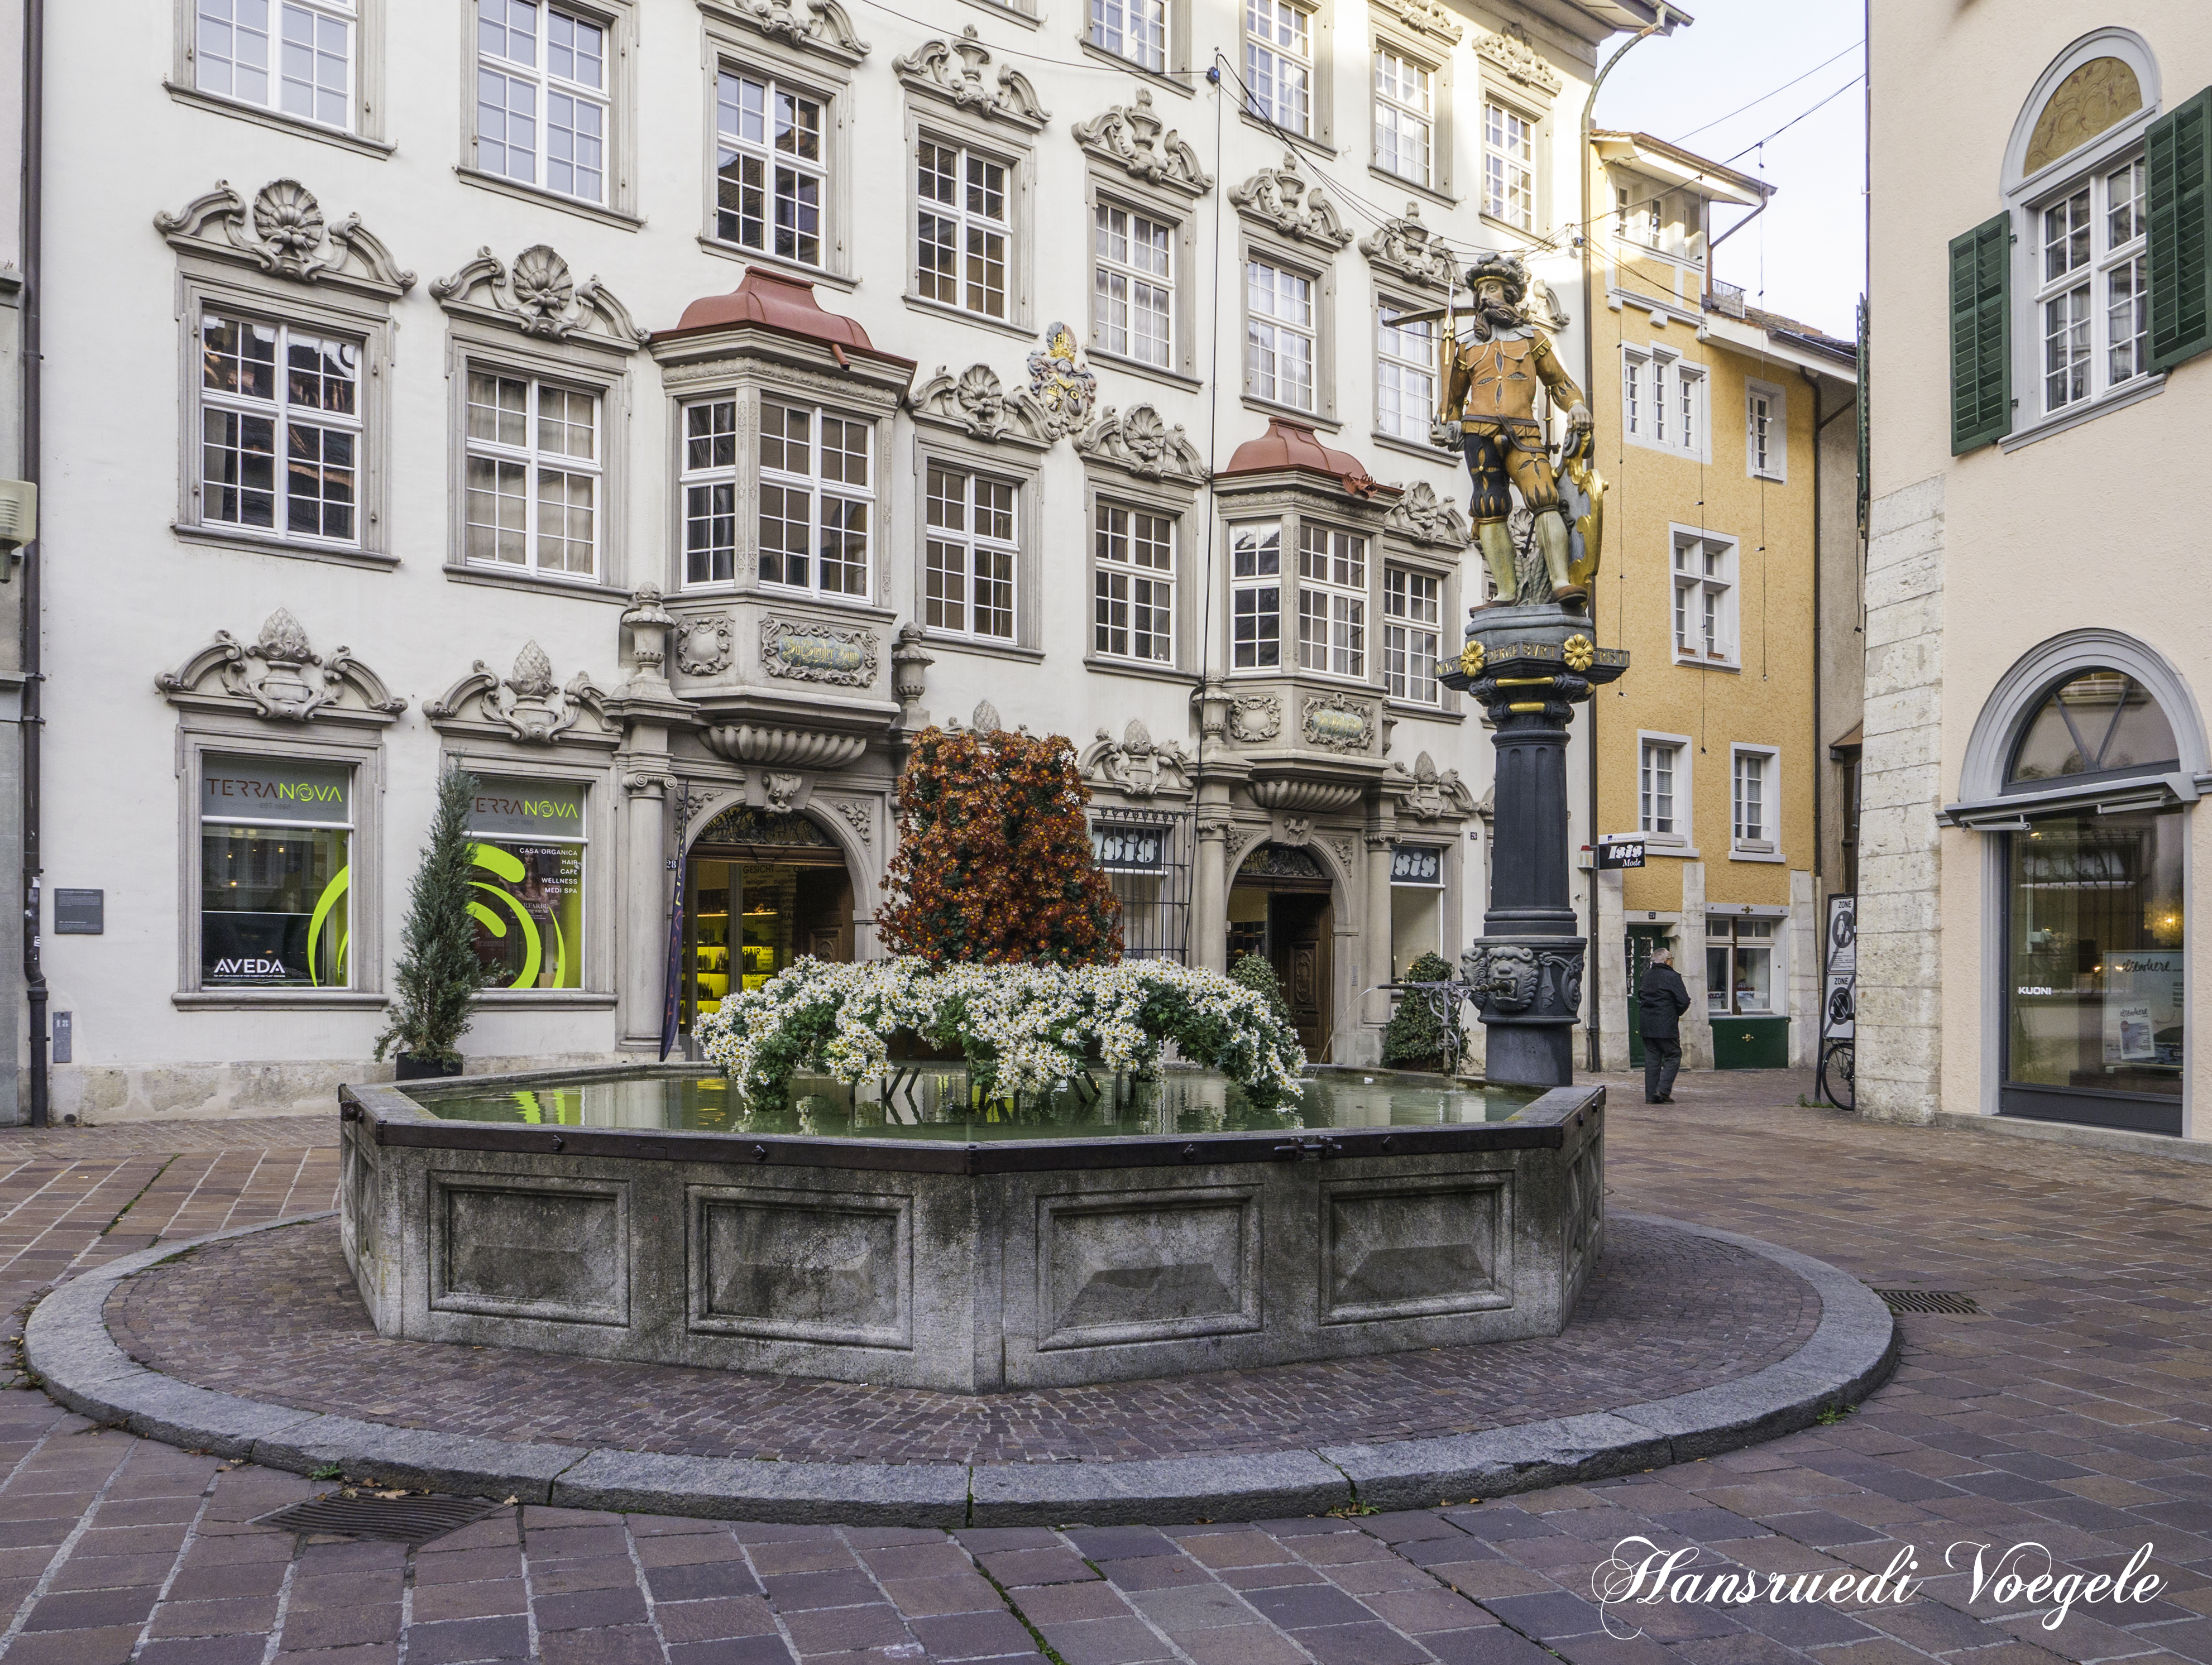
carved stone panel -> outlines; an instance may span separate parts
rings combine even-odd
[[[1206,460],[1180,423],[1170,427],[1152,404],[1140,403],[1122,414],[1107,406],[1097,421],[1074,438],[1073,449],[1086,459],[1124,469],[1137,478],[1169,481],[1195,487],[1207,478]]]
[[[1465,549],[1473,537],[1468,521],[1455,504],[1439,495],[1427,481],[1416,481],[1405,491],[1384,518],[1385,529],[1405,535],[1419,542],[1457,550]]]
[[[289,611],[280,607],[265,621],[257,641],[244,643],[227,630],[216,629],[212,640],[174,671],[157,675],[155,687],[175,705],[204,708],[230,708],[273,720],[304,723],[326,719],[388,723],[406,708],[405,699],[391,695],[380,678],[342,646],[325,653],[314,650],[304,628]]]
[[[863,628],[842,629],[822,623],[781,618],[770,615],[760,622],[763,669],[769,677],[852,687],[867,687],[874,682],[878,667],[878,640],[873,632]]]
[[[1510,1263],[1511,1176],[1502,1172],[1397,1181],[1324,1182],[1322,1199],[1321,1303],[1323,1324],[1349,1323],[1510,1307],[1514,1301]]]
[[[1291,240],[1315,242],[1332,250],[1342,248],[1352,238],[1327,193],[1299,173],[1297,153],[1286,151],[1281,167],[1261,170],[1230,191],[1230,200],[1245,217]]]
[[[858,38],[848,12],[836,0],[714,0],[719,9],[751,26],[769,39],[783,40],[799,51],[820,52],[842,63],[855,63],[870,52],[870,46]]]
[[[1102,115],[1073,127],[1073,137],[1086,150],[1123,168],[1130,176],[1147,183],[1168,186],[1193,197],[1201,196],[1213,185],[1213,177],[1205,172],[1195,150],[1154,114],[1150,88],[1139,86],[1133,106],[1113,106]]]
[[[1548,99],[1557,94],[1563,83],[1558,72],[1534,46],[1525,27],[1515,22],[1498,33],[1479,30],[1476,43],[1477,53],[1511,81]]]
[[[431,1177],[432,1285],[429,1303],[434,1310],[538,1319],[563,1322],[626,1326],[629,1322],[628,1188],[622,1184],[554,1180],[501,1180],[434,1174]]]
[[[1308,696],[1303,700],[1303,734],[1308,744],[1344,754],[1369,750],[1373,738],[1373,709],[1367,703],[1338,694]]]
[[[1281,732],[1282,708],[1279,698],[1272,695],[1238,695],[1234,697],[1230,711],[1228,727],[1230,738],[1239,743],[1254,744],[1276,738]]]
[[[424,716],[439,727],[473,721],[505,730],[508,737],[526,743],[550,744],[570,735],[614,737],[604,708],[605,694],[586,672],[579,671],[564,685],[557,682],[549,657],[534,640],[520,650],[512,674],[502,679],[482,659],[441,699],[425,704]],[[579,734],[579,726],[587,714],[592,720],[590,729]]]
[[[717,676],[728,668],[735,653],[735,629],[729,615],[719,614],[683,621],[677,625],[678,668],[685,675],[696,677]]]
[[[902,1348],[912,1346],[912,1199],[908,1196],[738,1188],[692,1188],[690,1326],[693,1329],[833,1346]]]
[[[1428,227],[1421,218],[1418,202],[1408,202],[1405,215],[1390,219],[1358,243],[1362,252],[1374,266],[1415,286],[1441,292],[1449,290],[1458,277],[1453,253],[1443,236]]]
[[[1039,1198],[1037,1346],[1039,1351],[1234,1333],[1260,1328],[1260,1210],[1256,1187],[1117,1193],[1109,1199]]]

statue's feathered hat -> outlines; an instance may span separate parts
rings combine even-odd
[[[1527,295],[1529,281],[1525,269],[1518,258],[1510,253],[1491,252],[1467,270],[1465,281],[1470,293],[1486,281],[1495,280],[1504,284],[1508,304],[1517,307]]]

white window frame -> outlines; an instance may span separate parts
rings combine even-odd
[[[535,13],[530,63],[486,52],[482,8],[494,0],[471,0],[468,9],[471,33],[470,75],[465,95],[470,111],[470,171],[474,176],[591,210],[611,210],[618,204],[617,91],[625,46],[624,17],[568,0],[499,0],[503,5],[524,5]],[[511,154],[501,157],[498,167],[489,166],[484,149],[489,142],[511,152],[513,146],[484,138],[483,94],[488,75],[530,88],[531,158],[528,174],[515,171]],[[556,97],[597,112],[599,147],[596,190],[576,188],[582,161],[573,143],[581,131],[572,125],[567,185],[553,184],[561,164],[553,158],[552,105]],[[554,20],[556,16],[599,32],[599,85],[553,73]]]
[[[1159,505],[1103,491],[1094,496],[1092,513],[1093,610],[1090,654],[1097,659],[1170,668],[1177,663],[1177,565],[1181,556],[1182,516]],[[1165,531],[1166,564],[1163,566],[1138,561],[1137,518],[1142,516]],[[1137,622],[1141,616],[1152,620],[1152,629],[1140,632]],[[1139,652],[1139,641],[1150,642],[1152,651]],[[1124,640],[1122,647],[1112,646],[1116,633]],[[1146,542],[1157,549],[1157,537]],[[1110,553],[1117,546],[1127,553]]]
[[[1020,643],[1025,597],[1023,570],[1024,481],[1018,477],[1000,473],[962,458],[928,456],[921,459],[922,491],[917,506],[922,548],[922,580],[917,598],[917,613],[932,637],[957,637],[1007,647]],[[960,481],[958,526],[938,522],[937,477]],[[978,591],[986,583],[1004,590],[1003,605],[990,610],[1004,616],[1004,630],[980,629]],[[1005,494],[1004,526],[983,526],[977,488],[985,486]],[[947,608],[957,608],[957,619],[948,619]],[[957,577],[958,594],[952,595],[951,580]],[[1002,571],[985,572],[987,561]]]
[[[1023,186],[1021,159],[970,142],[964,135],[927,126],[909,137],[906,162],[911,219],[908,252],[909,294],[923,304],[998,324],[1017,324],[1022,315],[1024,290],[1018,232]],[[948,301],[933,291],[939,280],[932,275],[926,288],[922,255],[923,219],[942,220],[951,227],[954,242],[953,298]],[[999,310],[969,303],[975,291],[967,267],[968,250],[974,236],[1000,238],[1000,265],[1001,282]],[[952,201],[923,196],[920,174],[923,146],[954,156]],[[978,167],[999,169],[1000,216],[994,218],[985,209],[970,209],[969,197],[970,173]]]
[[[1230,675],[1279,675],[1289,668],[1284,653],[1284,594],[1296,581],[1282,559],[1294,522],[1283,515],[1230,522],[1230,589],[1228,661]],[[1249,633],[1240,641],[1240,625],[1248,617],[1253,622]],[[1270,640],[1265,627],[1272,622],[1273,635]]]
[[[1428,708],[1441,708],[1443,690],[1436,673],[1442,637],[1445,586],[1443,574],[1400,562],[1385,561],[1382,575],[1383,676],[1386,696],[1394,702]]]
[[[880,588],[877,572],[883,534],[878,477],[882,466],[876,419],[820,402],[803,392],[740,389],[684,399],[676,406],[675,537],[678,586],[686,591],[757,590],[767,595],[805,596],[830,605],[867,605]],[[801,586],[760,577],[761,519],[765,505],[763,485],[808,491],[808,580]],[[862,592],[824,588],[821,582],[822,511],[825,496],[862,506],[866,527],[860,563],[866,580]],[[763,428],[770,407],[787,407],[810,413],[807,473],[765,468],[763,464]],[[824,417],[864,429],[860,455],[866,459],[868,477],[865,485],[823,479],[820,434]],[[690,526],[702,519],[728,520],[731,573],[715,575],[710,563],[717,545],[708,544],[709,568],[705,576],[693,576]],[[727,490],[727,511],[717,513],[710,495],[705,517],[694,514],[694,493]],[[726,409],[730,426],[693,430],[693,412]],[[714,441],[727,439],[729,461],[715,461]],[[706,445],[705,461],[699,461],[694,447]]]
[[[1781,862],[1779,832],[1780,804],[1778,748],[1734,743],[1730,750],[1730,860]],[[1757,826],[1747,831],[1743,789],[1747,764],[1755,764],[1759,804]]]
[[[1622,343],[1622,436],[1625,441],[1693,461],[1711,462],[1710,368],[1674,349],[1649,342]]]
[[[1245,112],[1263,124],[1302,137],[1316,138],[1316,103],[1319,89],[1316,39],[1322,24],[1316,11],[1292,0],[1242,0],[1242,77],[1248,94]]]
[[[724,56],[713,65],[715,154],[709,225],[711,240],[746,254],[817,270],[829,270],[839,243],[835,199],[840,112],[836,96],[813,83],[787,77],[773,60],[757,57],[745,63]],[[763,168],[762,242],[757,245],[729,234],[725,228],[721,172],[742,157],[757,161]],[[775,211],[778,172],[815,182],[815,253],[811,258],[799,252],[796,235],[789,254],[773,246],[779,240]],[[818,112],[817,157],[811,161],[774,143],[775,105],[780,98],[813,105]],[[728,82],[753,83],[763,89],[763,138],[754,142],[725,125],[732,108],[723,94]]]
[[[1379,435],[1414,446],[1431,455],[1427,436],[1440,404],[1437,326],[1433,321],[1401,328],[1394,321],[1397,314],[1419,309],[1414,303],[1401,302],[1386,295],[1378,295],[1375,316],[1375,432]],[[1419,343],[1409,351],[1408,340]]]
[[[362,47],[365,22],[358,0],[185,0],[188,72],[179,82],[203,97],[310,128],[350,136],[361,132],[363,115]],[[311,35],[316,73],[306,84],[286,74],[286,64],[303,28]],[[331,88],[322,73],[334,33],[342,68],[340,86]],[[304,84],[309,90],[307,111],[288,107],[288,94]],[[258,89],[240,90],[237,81],[240,71],[260,79]],[[246,42],[239,41],[239,13],[248,12]]]
[[[2028,402],[2034,422],[2065,416],[2120,392],[2148,375],[2147,220],[2144,213],[2145,161],[2142,147],[2136,144],[2071,174],[2063,184],[2030,202],[2027,216],[2037,361]],[[2069,314],[2064,333],[2080,339],[2059,345],[2054,325],[2057,308],[2078,299],[2084,302],[2078,318]],[[2067,252],[2064,268],[2053,274],[2052,258],[2075,240],[2073,210],[2078,207],[2087,222],[2079,227],[2079,258]],[[2124,348],[2112,333],[2125,319],[2133,322]],[[2124,279],[2133,285],[2124,311],[2114,288]],[[2126,236],[2117,235],[2123,216],[2128,228]]]
[[[1173,40],[1172,0],[1090,0],[1086,44],[1158,76],[1166,74]]]
[[[1746,468],[1747,476],[1781,483],[1787,483],[1788,403],[1786,390],[1781,386],[1747,377],[1745,401],[1746,430]]]
[[[196,525],[211,532],[282,542],[307,549],[357,553],[369,546],[369,526],[374,517],[370,489],[368,449],[374,345],[363,331],[330,328],[287,312],[211,299],[192,311],[197,345],[204,340],[208,321],[217,319],[249,330],[271,330],[276,335],[271,368],[272,397],[264,401],[209,386],[203,367],[192,380],[187,445],[194,463],[189,477]],[[290,525],[290,434],[295,426],[351,436],[351,525],[343,537],[295,530]],[[206,420],[214,412],[270,422],[270,523],[266,526],[217,514],[213,501],[224,483],[209,477]],[[332,415],[303,405],[297,418],[289,398],[288,362],[294,334],[341,342],[353,349],[353,410]]]
[[[1439,72],[1434,65],[1390,40],[1376,40],[1371,51],[1372,165],[1382,173],[1425,190],[1437,190]]]
[[[1177,280],[1183,231],[1179,219],[1164,216],[1153,209],[1100,193],[1093,200],[1091,216],[1093,345],[1097,350],[1153,370],[1171,373],[1177,368]],[[1157,316],[1161,332],[1156,341],[1139,337],[1135,326],[1139,319],[1140,295],[1148,291],[1157,297]],[[1138,258],[1138,226],[1141,224],[1157,236],[1154,248],[1163,265],[1157,270]]]
[[[472,358],[464,365],[462,378],[462,538],[457,562],[474,572],[504,574],[571,583],[604,582],[607,511],[608,402],[604,390],[589,383],[513,364]],[[520,563],[471,556],[470,545],[478,504],[471,464],[479,459],[522,470],[524,485],[523,559]],[[541,566],[541,477],[544,472],[587,479],[592,483],[590,563],[585,571]],[[474,431],[476,377],[523,383],[525,390],[525,441],[520,447],[480,437]],[[583,398],[589,402],[592,451],[587,459],[544,450],[542,444],[542,389]]]
[[[1317,273],[1284,263],[1267,251],[1249,251],[1245,263],[1243,392],[1249,398],[1310,415],[1321,414],[1322,281]],[[1302,397],[1285,397],[1285,383],[1280,369],[1284,343],[1304,343],[1306,375]],[[1257,312],[1254,304],[1261,291],[1261,273],[1267,274],[1267,294],[1273,304],[1282,304],[1286,283],[1303,286],[1304,314],[1302,321],[1294,313],[1298,296],[1295,288],[1288,292],[1293,313]],[[1294,396],[1300,391],[1293,382],[1287,390]]]
[[[1673,656],[1676,664],[1735,668],[1740,665],[1741,546],[1738,538],[1695,527],[1670,524],[1668,620]]]
[[[2123,379],[2112,376],[2108,331],[2112,314],[2110,283],[2114,272],[2145,259],[2142,230],[2120,243],[2111,239],[2109,177],[2142,156],[2146,129],[2162,113],[2160,75],[2155,58],[2142,37],[2122,27],[2089,30],[2050,63],[2021,109],[2003,159],[2004,201],[2013,217],[2013,432],[2000,443],[2006,451],[2161,391],[2166,374],[2143,367]],[[2050,97],[2073,70],[2101,56],[2118,58],[2134,71],[2142,98],[2142,106],[2081,147],[2025,175],[2026,155],[2035,127]],[[2081,271],[2089,277],[2087,386],[2084,395],[2052,406],[2047,380],[2046,303],[2078,284]],[[2091,252],[2084,265],[2055,279],[2046,276],[2044,213],[2085,187],[2090,191]]]
[[[1537,161],[1542,151],[1540,131],[1542,124],[1534,115],[1486,92],[1482,112],[1482,214],[1532,235],[1537,230],[1540,200]],[[1527,144],[1526,155],[1516,155],[1510,148],[1510,131],[1507,123],[1520,123]],[[1516,213],[1516,191],[1525,194],[1525,201]]]
[[[1652,731],[1638,732],[1637,817],[1649,853],[1693,858],[1698,854],[1694,841],[1694,743],[1691,736]],[[1670,754],[1671,760],[1672,830],[1658,830],[1654,823],[1660,818],[1647,799],[1653,784],[1645,778],[1656,753]]]
[[[1367,535],[1301,518],[1298,523],[1297,670],[1304,673],[1362,684],[1369,681],[1369,617],[1374,552]]]

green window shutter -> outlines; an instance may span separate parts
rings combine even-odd
[[[2002,212],[1949,243],[1952,381],[1952,452],[1960,455],[2004,436],[2011,430],[2010,317],[2008,291],[2011,235],[2010,214]]]
[[[2212,90],[2208,88],[2153,123],[2148,130],[2146,183],[2150,306],[2149,345],[2153,369],[2163,371],[2212,347]]]

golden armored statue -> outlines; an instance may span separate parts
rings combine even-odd
[[[1473,483],[1471,513],[1479,543],[1500,592],[1494,605],[1511,605],[1516,599],[1515,551],[1507,524],[1511,505],[1507,486],[1516,487],[1534,518],[1534,533],[1555,600],[1564,605],[1583,604],[1596,564],[1601,483],[1589,468],[1591,418],[1582,392],[1559,364],[1548,336],[1520,311],[1529,282],[1517,258],[1490,253],[1466,274],[1474,304],[1464,338],[1448,329],[1441,347],[1443,401],[1439,422],[1462,449]],[[1540,385],[1554,404],[1566,408],[1569,433],[1560,458],[1576,497],[1571,532],[1534,400]],[[1575,536],[1583,539],[1584,553],[1576,559]]]

